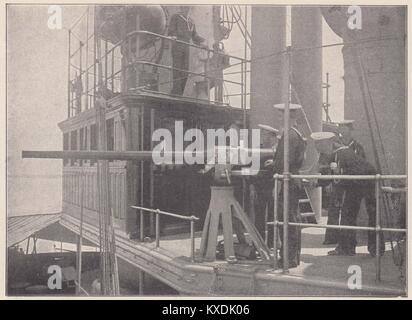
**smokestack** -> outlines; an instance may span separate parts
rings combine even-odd
[[[292,75],[291,79],[292,89],[292,102],[301,104],[305,112],[311,128],[313,132],[318,131],[322,131],[322,51],[320,47],[322,44],[322,21],[320,9],[318,7],[292,6],[291,31],[292,53]],[[317,154],[314,148],[310,145],[308,149],[307,158],[307,163],[313,163],[317,161]],[[319,49],[302,50],[294,51],[297,49],[306,48],[309,47],[319,47]],[[308,136],[308,132],[304,132],[305,136]]]
[[[406,152],[407,148],[406,135],[406,119],[405,46],[406,24],[406,6],[387,6],[381,7],[361,6],[361,22],[360,29],[351,30],[347,25],[347,6],[338,7],[323,7],[322,12],[326,21],[333,31],[342,37],[344,43],[352,43],[343,47],[345,97],[344,106],[345,118],[356,120],[355,127],[355,137],[365,148],[367,159],[372,163],[378,164],[376,158],[370,131],[371,126],[375,142],[378,157],[383,174],[406,174]]]
[[[322,131],[322,50],[320,47],[322,44],[322,18],[320,8],[311,6],[292,6],[291,13],[291,34],[292,56],[292,74],[291,78],[292,96],[292,102],[301,104],[305,113],[311,129],[306,127],[304,119],[300,121],[302,133],[309,138],[310,131]],[[318,154],[315,149],[312,140],[308,139],[305,162],[302,170],[309,170],[309,173],[316,173],[317,167]],[[317,188],[309,191],[309,196],[312,208],[318,219],[321,214],[321,188]],[[319,47],[319,49],[301,50],[294,50],[309,47]]]
[[[251,70],[250,123],[251,128],[258,128],[258,124],[265,124],[279,128],[280,124],[275,117],[275,111],[272,105],[284,102],[282,88],[282,55],[274,54],[285,49],[286,33],[286,6],[252,6],[251,36],[252,40],[251,51]],[[263,147],[269,147],[266,135],[267,133],[262,131],[262,137]]]

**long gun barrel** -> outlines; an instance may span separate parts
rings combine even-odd
[[[124,160],[147,161],[152,161],[153,151],[22,151],[22,158],[60,159],[75,159],[98,160]],[[205,160],[208,154],[208,150],[204,151],[198,151],[194,152],[188,151],[166,151],[162,152],[162,155],[183,155],[183,160],[185,155],[190,156],[201,154]],[[259,153],[259,157],[269,157],[273,155],[273,149],[242,149],[250,154]],[[231,150],[235,149],[240,150],[240,148],[236,148],[230,147]],[[212,154],[214,154],[216,150],[212,150]]]

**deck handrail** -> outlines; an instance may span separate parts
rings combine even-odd
[[[195,43],[186,42],[181,40],[175,39],[172,37],[159,34],[144,30],[136,30],[127,34],[124,40],[124,41],[130,37],[131,37],[136,34],[141,35],[141,34],[145,35],[149,35],[167,40],[185,45],[203,50],[207,52],[228,57],[242,61],[247,63],[251,62],[251,60],[231,55],[224,53],[217,52],[216,50],[194,44]],[[123,41],[116,43],[116,45],[120,45]]]
[[[407,192],[407,188],[405,187],[394,187],[384,186],[380,188],[383,190],[381,191],[388,193],[405,193]]]
[[[195,72],[187,70],[176,68],[168,65],[164,65],[155,63],[149,61],[141,60],[136,60],[124,66],[112,75],[116,76],[117,75],[126,69],[133,67],[136,65],[147,65],[151,66],[165,69],[173,71],[178,71],[184,73],[186,73],[191,75],[200,76],[209,79],[217,80],[238,85],[241,85],[242,83],[221,78],[210,76],[205,72]],[[141,86],[141,88],[145,87],[147,86]]]
[[[193,263],[194,262],[195,250],[194,223],[200,219],[194,215],[188,216],[180,215],[158,209],[155,209],[138,206],[131,206],[132,210],[133,209],[139,210],[140,214],[140,241],[143,242],[144,240],[144,224],[143,213],[155,213],[155,244],[156,250],[160,248],[160,215],[168,216],[183,220],[190,222],[190,239],[191,243],[190,250],[190,258]]]
[[[79,73],[75,78],[71,79],[69,71],[68,83],[69,81],[69,95],[68,99],[69,103],[68,110],[69,117],[73,116],[72,112],[81,111],[81,104],[83,100],[83,96],[88,96],[91,90],[95,93],[89,97],[94,96],[98,85],[96,81],[89,90],[88,85],[86,85],[86,92],[81,92],[79,97],[73,95],[74,91],[70,89],[70,86],[77,77],[81,79],[84,74],[96,77],[95,71],[90,73],[91,69],[95,70],[96,62],[105,60],[107,69],[107,62],[110,58],[112,61],[111,72],[105,69],[104,84],[108,84],[110,80],[112,84],[112,90],[114,90],[114,81],[118,74],[124,73],[127,69],[132,68],[138,65],[148,65],[159,68],[165,69],[171,72],[176,71],[182,72],[188,75],[203,77],[210,87],[210,81],[218,81],[224,83],[231,83],[243,87],[243,80],[239,82],[212,75],[212,72],[221,69],[210,70],[205,66],[204,72],[195,72],[188,70],[179,69],[172,66],[155,63],[148,61],[134,61],[115,69],[113,62],[115,58],[119,59],[115,53],[116,49],[125,44],[130,43],[135,38],[142,36],[148,36],[163,40],[172,43],[176,43],[201,50],[207,54],[208,60],[212,54],[218,56],[224,56],[236,60],[234,64],[227,66],[230,67],[237,65],[241,65],[243,73],[243,65],[251,62],[252,60],[228,54],[212,48],[180,40],[173,37],[144,30],[136,30],[126,34],[124,38],[113,44],[110,49],[106,47],[105,51],[101,56],[96,57],[92,64],[84,66],[84,68],[73,65],[71,61],[77,54],[81,54],[81,50],[85,43],[80,42],[79,48],[71,52],[69,47],[69,68],[75,68]],[[89,109],[93,103],[93,100],[85,102]],[[78,106],[73,105],[75,101],[80,101],[80,108],[78,111]],[[85,42],[89,41],[92,37],[91,35]],[[173,82],[172,79],[163,83]],[[141,87],[147,89],[147,85]]]
[[[375,227],[352,226],[344,225],[322,225],[306,223],[289,222],[284,216],[288,217],[289,212],[283,212],[283,220],[284,222],[278,221],[278,181],[284,178],[285,175],[276,174],[273,176],[274,180],[274,188],[273,197],[274,201],[273,218],[273,222],[265,221],[266,225],[273,225],[273,244],[276,251],[277,245],[277,226],[281,224],[284,228],[283,241],[283,247],[286,252],[285,256],[288,256],[288,226],[323,228],[325,229],[358,230],[376,231],[376,243],[375,247],[376,253],[375,257],[376,261],[376,281],[381,281],[381,267],[380,244],[381,232],[389,232],[406,233],[408,229],[400,228],[382,228],[380,220],[380,193],[387,191],[380,186],[381,180],[402,180],[407,179],[407,175],[382,175],[378,174],[374,175],[323,175],[319,174],[309,175],[287,175],[292,179],[307,179],[330,180],[375,180],[376,214],[376,222]],[[285,260],[282,268],[284,273],[288,273],[288,261]],[[277,269],[277,254],[275,250],[274,257],[274,269]]]
[[[324,225],[309,223],[300,223],[290,222],[287,224],[293,226],[306,227],[310,227],[328,229],[354,230],[373,231],[389,232],[402,233],[406,233],[408,229],[396,228],[381,228],[377,229],[376,227],[352,226],[346,225]],[[269,225],[274,225],[274,221],[270,221],[266,223]],[[277,221],[276,224],[278,225],[282,225],[285,223]]]
[[[198,221],[199,219],[198,217],[191,215],[193,216],[186,216],[164,211],[158,209],[154,209],[138,206],[131,206],[131,208],[141,210],[148,212],[155,213],[159,214],[173,217],[184,220],[194,221]]]
[[[342,180],[375,180],[377,179],[377,175],[323,175],[319,174],[305,175],[301,174],[295,175],[294,174],[290,175],[291,180],[292,179],[308,179],[331,180],[337,179]],[[379,179],[384,180],[400,180],[407,179],[407,175],[379,175]],[[280,174],[276,174],[272,177],[275,179],[283,179],[284,175]]]

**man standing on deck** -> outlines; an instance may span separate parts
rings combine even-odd
[[[175,40],[172,44],[172,50],[173,84],[171,94],[178,95],[183,95],[188,76],[189,65],[190,49],[189,45],[180,43]],[[199,45],[206,40],[199,36],[196,31],[195,25],[189,16],[190,6],[181,6],[180,12],[177,13],[171,16],[168,33],[173,39],[189,43],[193,41],[194,44]]]
[[[289,146],[289,172],[292,174],[298,174],[302,166],[305,156],[306,140],[297,128],[297,115],[302,106],[295,104],[289,104],[290,113]],[[301,238],[301,228],[294,226],[289,226],[288,231],[288,267],[293,268],[298,266],[300,262]],[[299,181],[292,179],[289,183],[289,222],[299,222],[298,211],[299,199],[299,195],[301,188]],[[273,165],[273,173],[282,174],[284,169],[284,133],[283,131],[277,149],[274,156]],[[283,222],[283,196],[284,192],[282,183],[279,196],[278,220]],[[281,122],[284,123],[284,116],[285,104],[276,104],[274,107],[279,111]],[[282,225],[279,229],[282,242],[279,265],[283,266],[283,229]]]
[[[335,183],[332,181],[329,188],[330,192],[329,193],[328,218],[327,223],[329,225],[339,225],[340,221],[340,214],[342,207],[344,195],[344,191],[340,185]],[[338,128],[338,137],[337,141],[341,144],[350,147],[354,152],[356,154],[365,159],[366,159],[365,153],[363,148],[361,144],[354,139],[352,133],[354,128],[353,127],[354,120],[343,120],[335,123]],[[340,230],[334,229],[327,229],[325,234],[325,238],[323,244],[327,245],[332,244],[337,244]]]
[[[261,156],[261,169],[257,175],[250,178],[251,182],[250,187],[250,195],[252,210],[255,210],[255,219],[254,221],[256,229],[264,239],[266,227],[265,225],[266,219],[272,216],[273,208],[273,176],[272,172],[273,168],[273,154],[269,159]],[[261,145],[262,148],[269,147],[275,152],[279,137],[279,131],[271,126],[259,124],[260,129],[264,129],[267,134],[262,136],[266,138],[263,145]],[[272,248],[273,242],[273,232],[268,232],[268,246]],[[268,213],[267,217],[266,217],[266,213]]]
[[[334,134],[330,132],[315,132],[310,136],[315,142],[315,146],[320,154],[320,158],[323,163],[328,163],[331,174],[335,173],[343,175],[375,175],[377,172],[375,168],[362,157],[354,152],[349,146],[340,146],[333,143]],[[371,227],[375,227],[376,221],[376,215],[375,182],[371,180],[341,180],[334,183],[339,183],[344,193],[344,198],[342,206],[341,225],[356,226],[356,222],[362,199],[365,199],[368,216],[369,220],[367,224]],[[338,246],[327,255],[356,255],[356,230],[344,230],[339,231]],[[376,256],[376,235],[375,231],[368,231],[368,250],[372,256]],[[380,249],[379,254],[383,255],[385,249],[383,235],[380,239]],[[332,181],[319,180],[319,185],[325,186]]]

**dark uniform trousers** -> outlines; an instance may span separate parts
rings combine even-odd
[[[187,82],[188,76],[187,70],[189,70],[189,46],[177,43],[174,43],[172,47],[172,55],[173,65],[172,63],[173,71],[173,86],[170,94],[179,95],[183,95],[185,87]],[[179,68],[180,70],[175,70]],[[185,70],[186,71],[180,71],[181,70]]]
[[[306,142],[300,132],[296,128],[291,128],[289,132],[289,169],[291,174],[298,174],[304,160],[304,154],[306,146]],[[289,225],[288,230],[288,266],[297,266],[300,261],[301,237],[301,228],[299,227]],[[289,212],[288,214],[289,222],[299,222],[298,215],[298,211],[300,188],[298,184],[293,180],[289,182]],[[283,157],[284,153],[283,148],[283,135],[281,137],[274,159],[274,173],[281,173],[283,170]],[[283,183],[279,194],[278,209],[278,221],[283,222],[283,196],[284,192]],[[283,225],[278,228],[282,244],[280,254],[281,260],[283,260],[283,250],[284,246],[283,235]]]
[[[288,257],[289,265],[298,264],[300,263],[301,239],[301,228],[296,226],[292,226],[288,225]],[[292,181],[290,181],[289,186],[289,214],[288,216],[289,222],[301,222],[298,216],[298,211],[299,195],[300,187]],[[278,221],[283,222],[283,185],[280,191],[278,203]],[[283,226],[279,226],[279,233],[281,240],[282,244],[280,254],[281,259],[283,259],[283,250],[284,246],[283,237]]]
[[[255,223],[257,229],[260,233],[262,237],[264,237],[265,223],[265,211],[267,206],[268,214],[268,221],[273,221],[273,216],[274,202],[272,190],[273,190],[273,181],[267,181],[266,186],[267,187],[261,186],[257,188],[256,211],[257,211]],[[294,264],[299,264],[300,260],[301,242],[301,228],[294,226],[289,226],[288,231],[288,253],[289,265]],[[298,208],[300,188],[292,181],[290,181],[289,188],[289,222],[301,222],[298,216]],[[283,223],[283,184],[281,184],[278,200],[277,220]],[[268,228],[268,246],[272,247],[274,243],[273,234],[273,229]],[[283,225],[278,228],[282,245],[281,248],[280,257],[283,258]]]
[[[345,193],[341,216],[341,225],[357,226],[357,219],[362,199],[365,199],[366,208],[369,220],[368,225],[375,228],[376,220],[376,210],[375,187],[374,181],[367,181],[343,180],[339,182]],[[376,169],[363,158],[349,148],[337,149],[337,161],[338,167],[342,169],[342,174],[347,175],[373,175],[377,173]],[[342,252],[351,254],[355,253],[356,243],[356,231],[342,229],[339,233],[338,247]],[[376,231],[368,231],[368,249],[372,256],[376,254]],[[380,242],[380,254],[384,253],[384,240],[382,235]]]
[[[265,236],[265,214],[267,209],[268,215],[268,221],[273,221],[273,192],[272,194],[273,186],[273,179],[266,177],[262,177],[257,179],[254,183],[255,188],[256,192],[256,197],[254,201],[255,209],[255,225],[263,239]],[[271,247],[273,246],[273,233],[269,226],[268,233],[268,246]]]
[[[345,194],[343,189],[339,185],[333,184],[328,205],[328,216],[327,225],[339,225],[339,222]],[[327,244],[334,244],[338,243],[340,231],[339,229],[326,229],[324,242]],[[366,159],[365,153],[362,145],[353,139],[347,146],[352,149],[356,155]]]
[[[368,216],[368,226],[375,227],[376,223],[376,206],[375,189],[373,183],[366,183],[361,186],[353,186],[349,188],[345,188],[345,199],[343,204],[341,220],[341,225],[356,226],[361,203],[364,198]],[[356,230],[340,230],[338,238],[338,245],[343,252],[355,253],[356,243]],[[368,231],[368,250],[372,255],[376,254],[376,231]],[[384,253],[384,241],[383,236],[380,239],[380,254]]]
[[[344,190],[340,187],[336,185],[332,185],[332,190],[329,196],[328,210],[328,214],[327,225],[339,225],[340,215],[343,204]],[[326,229],[325,236],[325,243],[332,244],[337,244],[339,237],[339,231],[341,230],[335,229]]]
[[[183,95],[188,77],[190,51],[189,46],[178,42],[173,42],[171,51],[173,63],[172,63],[173,71],[173,86],[170,94]],[[178,13],[171,16],[168,34],[170,36],[175,36],[179,40],[189,43],[191,41],[199,46],[204,39],[197,34],[195,25],[190,18]]]

